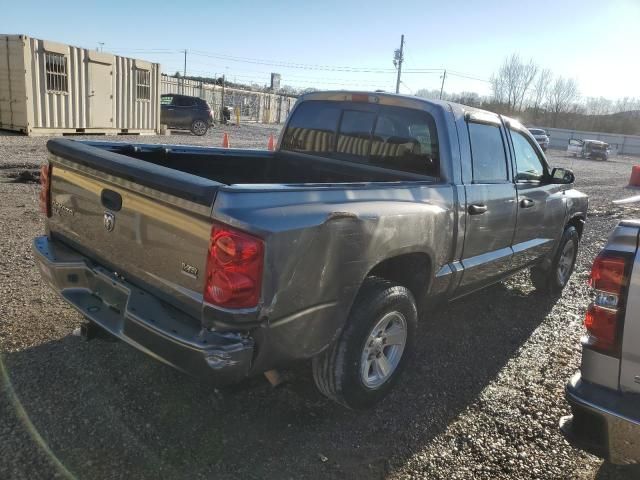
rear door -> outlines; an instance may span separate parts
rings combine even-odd
[[[195,116],[196,106],[196,99],[188,96],[176,96],[173,103],[175,107],[174,113],[175,117],[175,123],[176,127],[186,128],[190,128]]]
[[[581,140],[575,139],[570,139],[568,144],[568,148],[567,150],[569,154],[574,155],[579,155],[582,153],[583,143]]]
[[[517,222],[513,240],[513,269],[521,268],[543,257],[552,253],[563,232],[565,217],[565,201],[564,190],[567,186],[550,183],[550,174],[544,158],[538,147],[528,133],[514,123],[508,128],[513,151],[516,189],[517,193]]]
[[[465,181],[466,199],[466,229],[462,259],[464,270],[456,295],[463,295],[499,280],[509,271],[512,257],[511,241],[516,223],[516,194],[507,155],[508,149],[506,138],[506,133],[498,116],[482,114],[482,117],[471,116],[460,126],[463,130],[461,135],[466,135],[469,141],[472,178]]]
[[[171,127],[175,126],[175,107],[173,103],[174,99],[174,95],[161,95],[161,123]]]

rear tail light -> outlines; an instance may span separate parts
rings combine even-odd
[[[39,199],[40,211],[47,217],[51,217],[51,200],[50,196],[51,188],[51,179],[52,167],[48,162],[42,166],[40,170],[40,184],[41,188],[40,190]]]
[[[260,297],[264,255],[264,245],[262,240],[251,235],[222,224],[214,223],[212,229],[208,254],[204,295],[204,300],[209,303],[228,308],[249,308],[257,306]]]
[[[631,258],[622,254],[603,252],[598,255],[593,264],[589,282],[595,290],[595,299],[589,307],[585,317],[584,323],[588,333],[586,345],[594,349],[613,356],[619,356],[625,304]]]

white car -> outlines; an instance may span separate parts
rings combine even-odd
[[[545,130],[541,129],[533,128],[528,128],[529,131],[533,136],[544,152],[549,147],[550,139],[548,134]]]
[[[595,159],[608,160],[610,152],[610,148],[609,144],[598,140],[582,139],[570,139],[568,143],[567,154],[575,157],[579,156],[583,158],[590,158]]]

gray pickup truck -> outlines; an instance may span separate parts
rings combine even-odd
[[[315,382],[322,393],[346,406],[363,409],[381,399],[397,380],[415,340],[419,317],[437,321],[430,313],[438,301],[459,298],[531,266],[533,283],[542,290],[557,292],[565,286],[572,271],[587,211],[587,196],[573,189],[573,173],[562,168],[550,169],[535,139],[518,121],[455,104],[381,93],[325,92],[302,96],[287,121],[275,151],[265,151],[59,140],[48,141],[49,163],[42,170],[41,206],[47,217],[46,235],[35,239],[33,249],[44,279],[95,326],[178,369],[219,382],[231,382],[310,358]]]
[[[587,311],[584,322],[588,332],[582,339],[582,362],[580,371],[571,379],[566,388],[566,395],[572,410],[572,415],[562,418],[560,424],[561,429],[571,443],[616,464],[640,464],[640,252],[638,245],[640,234],[640,220],[627,220],[619,223],[610,236],[606,245],[594,261],[590,278],[590,283],[594,290],[594,299]]]

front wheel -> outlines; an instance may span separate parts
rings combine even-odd
[[[376,277],[371,277],[366,279],[354,303],[346,325],[340,337],[326,350],[312,360],[314,381],[320,392],[329,398],[350,408],[359,409],[370,407],[387,395],[397,381],[405,365],[413,346],[413,341],[417,325],[417,310],[413,296],[409,290],[404,287]]]
[[[205,135],[208,129],[208,126],[206,122],[202,120],[196,120],[192,123],[191,127],[191,131],[194,135],[201,136]]]
[[[553,259],[550,267],[547,270],[539,266],[532,267],[531,272],[531,279],[534,286],[537,290],[550,293],[560,293],[568,282],[573,271],[577,257],[579,238],[576,228],[572,226],[566,226],[564,232]]]

